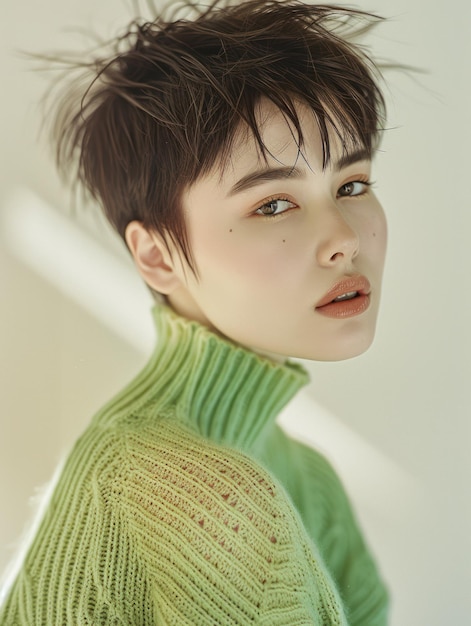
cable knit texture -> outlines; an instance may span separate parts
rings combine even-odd
[[[358,530],[343,489],[328,462],[316,452],[288,438],[274,422],[279,411],[308,379],[306,371],[295,363],[277,364],[220,338],[196,323],[183,319],[165,307],[155,307],[158,345],[146,367],[122,393],[100,411],[72,450],[30,550],[0,612],[1,626],[129,625],[222,626],[239,625],[282,626],[384,626],[386,622],[386,593]]]

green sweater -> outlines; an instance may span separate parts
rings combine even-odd
[[[320,454],[288,438],[274,422],[279,411],[309,378],[299,364],[277,364],[218,337],[205,328],[180,317],[163,306],[154,310],[158,334],[157,348],[144,369],[127,388],[99,412],[73,448],[24,562],[0,612],[1,626],[129,625],[224,626],[338,625],[377,626],[386,624],[387,595],[360,535],[343,489],[331,467]]]

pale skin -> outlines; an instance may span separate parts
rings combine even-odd
[[[299,110],[305,141],[301,156],[290,127],[276,108],[264,101],[258,112],[264,142],[270,153],[267,164],[262,160],[254,140],[241,133],[236,142],[229,165],[198,180],[183,195],[183,208],[190,246],[197,271],[196,277],[175,247],[133,220],[127,227],[126,240],[142,277],[155,290],[166,295],[171,306],[183,316],[198,321],[232,341],[276,359],[291,357],[330,361],[351,358],[364,352],[373,340],[378,312],[387,236],[386,220],[382,208],[370,186],[371,163],[360,150],[351,162],[342,161],[343,154],[333,138],[331,163],[322,169],[322,147],[317,125],[311,113],[300,104]],[[317,306],[336,283],[362,276],[369,282],[366,310],[344,317],[325,316]],[[263,169],[264,179],[258,176]]]

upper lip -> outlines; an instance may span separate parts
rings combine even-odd
[[[362,295],[367,295],[370,293],[371,289],[370,283],[366,277],[362,275],[356,275],[352,276],[348,276],[336,282],[321,300],[317,303],[316,308],[318,308],[328,304],[338,297],[344,294],[355,291]]]

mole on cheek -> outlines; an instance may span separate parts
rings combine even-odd
[[[284,244],[286,240],[284,239],[282,241]]]
[[[232,227],[229,231],[230,232],[232,233],[233,231]]]

